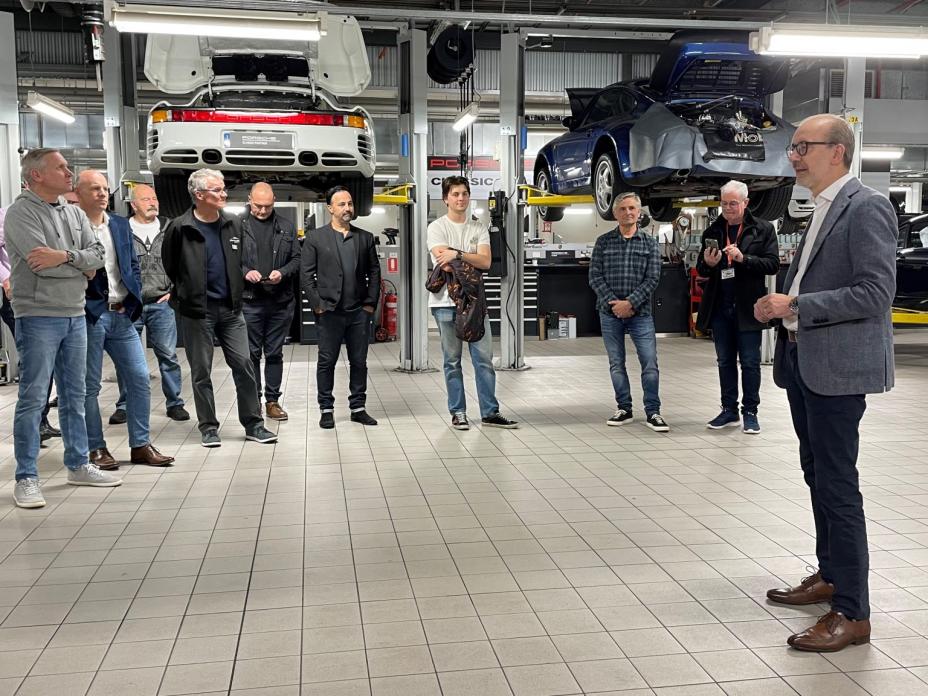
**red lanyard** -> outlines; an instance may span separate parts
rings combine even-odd
[[[736,238],[735,243],[736,247],[740,241],[743,231],[743,222],[739,224],[738,232]],[[732,245],[731,244],[729,233],[730,226],[726,225],[726,246]]]

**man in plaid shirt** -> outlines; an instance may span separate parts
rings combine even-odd
[[[659,377],[655,328],[651,314],[651,296],[660,279],[660,259],[657,240],[639,229],[638,222],[642,203],[636,194],[629,192],[617,196],[613,204],[613,213],[619,225],[616,229],[600,236],[594,246],[589,273],[589,284],[596,294],[604,343],[609,358],[610,370],[618,409],[607,421],[608,426],[621,426],[633,420],[631,391],[625,364],[625,333],[629,334],[633,340],[642,370],[641,376],[647,427],[657,432],[668,432],[670,428],[660,414]]]

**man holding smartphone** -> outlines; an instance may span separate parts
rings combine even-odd
[[[274,192],[269,184],[262,182],[252,186],[248,201],[248,207],[242,218],[242,267],[245,283],[242,295],[244,316],[248,327],[249,351],[255,374],[259,399],[262,391],[261,358],[263,352],[265,360],[264,383],[265,413],[270,420],[284,421],[288,420],[288,414],[280,405],[281,388],[283,375],[283,346],[294,316],[294,278],[300,273],[301,251],[295,227],[288,219],[276,213]]]
[[[708,278],[695,326],[702,331],[711,330],[716,351],[721,391],[721,413],[706,424],[710,430],[741,425],[744,433],[759,434],[760,428],[757,412],[759,404],[761,345],[762,332],[767,325],[755,319],[753,308],[756,301],[766,293],[766,276],[776,274],[779,267],[777,239],[771,223],[754,217],[748,210],[748,188],[743,182],[730,181],[720,188],[721,214],[704,232],[697,268],[699,275]],[[741,415],[738,411],[738,361],[741,365]]]

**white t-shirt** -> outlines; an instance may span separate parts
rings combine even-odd
[[[157,218],[150,223],[144,223],[138,222],[133,216],[129,222],[134,235],[145,242],[146,247],[150,247],[152,240],[161,232],[161,223]]]
[[[108,281],[108,303],[122,302],[128,293],[122,281],[117,255],[109,225],[109,219],[105,212],[103,223],[99,226],[90,224],[99,241],[103,244],[105,251],[105,269]]]
[[[460,250],[466,253],[477,253],[479,245],[490,245],[490,238],[487,226],[479,221],[469,220],[464,223],[454,223],[446,215],[430,223],[427,230],[427,242],[433,265],[436,261],[436,256],[432,251],[435,247],[444,246]],[[453,307],[454,303],[450,298],[446,287],[439,293],[430,293],[428,307]]]

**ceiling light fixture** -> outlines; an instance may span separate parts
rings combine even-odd
[[[565,214],[572,215],[590,215],[594,212],[592,208],[569,207],[565,209]]]
[[[34,91],[27,92],[27,106],[32,109],[42,114],[53,118],[67,124],[73,124],[75,121],[75,114],[73,110],[59,102]]]
[[[792,56],[872,57],[915,59],[928,54],[928,34],[921,28],[850,25],[772,24],[750,34],[750,47],[754,52],[765,55]]]
[[[902,158],[904,155],[904,149],[900,148],[865,148],[861,150],[861,158],[865,160],[893,160]]]
[[[119,5],[116,0],[106,0],[106,20],[120,32],[133,33],[186,35],[196,36],[317,42],[326,32],[326,13],[309,13],[243,11],[227,9],[217,9],[135,4]]]
[[[456,118],[452,126],[453,130],[459,132],[476,122],[479,116],[479,106],[477,102],[473,102],[461,112]]]

